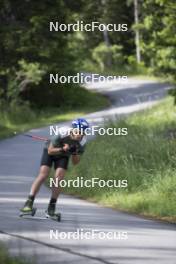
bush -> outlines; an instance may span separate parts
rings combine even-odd
[[[108,67],[111,66],[111,67],[115,66],[119,66],[123,65],[124,61],[124,57],[122,53],[122,46],[120,45],[113,45],[109,47],[103,43],[101,43],[93,50],[92,55],[93,58],[100,68],[102,72],[103,71]],[[111,65],[108,65],[108,61],[109,61]]]
[[[127,61],[130,68],[131,70],[132,68],[132,72],[136,73],[134,74],[139,74],[150,73],[150,69],[149,68],[147,69],[146,70],[144,62],[137,63],[136,56],[132,55],[131,55],[127,57]]]
[[[82,87],[81,87],[77,84],[68,84],[64,85],[58,84],[53,84],[48,87],[48,83],[47,85],[48,80],[44,79],[39,85],[31,85],[29,89],[21,94],[22,99],[30,102],[33,107],[38,108],[57,108],[78,109],[81,107],[86,108],[86,106],[89,107],[93,106],[94,107],[96,105],[95,100],[99,99],[99,102],[101,102],[103,98],[103,96],[97,95],[93,92],[91,92]],[[101,109],[101,104],[100,107]]]

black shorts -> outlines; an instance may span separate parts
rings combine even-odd
[[[45,148],[44,148],[41,160],[41,166],[44,165],[49,166],[47,167],[52,167],[53,162],[54,163],[54,167],[55,169],[60,168],[62,168],[66,170],[68,166],[69,158],[70,157],[66,156],[57,157],[53,155],[53,156],[48,154],[48,150]]]

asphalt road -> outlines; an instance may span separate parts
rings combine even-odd
[[[0,142],[0,239],[4,241],[9,248],[11,253],[15,255],[26,255],[33,263],[50,264],[54,264],[59,263],[64,264],[68,263],[91,264],[105,263],[124,264],[176,264],[176,225],[169,224],[151,220],[106,208],[101,206],[65,195],[61,196],[58,203],[58,207],[62,214],[62,222],[58,223],[47,219],[42,219],[50,194],[49,190],[44,186],[41,189],[35,203],[38,208],[37,215],[39,219],[22,219],[18,217],[18,213],[25,200],[32,182],[38,171],[39,167],[40,157],[43,145],[41,142],[31,140],[21,135],[18,135]],[[129,79],[126,84],[120,85],[114,82],[108,82],[104,85],[96,83],[86,88],[96,90],[110,97],[112,104],[110,108],[94,113],[88,115],[87,119],[93,123],[99,124],[110,118],[117,118],[153,105],[165,96],[169,87],[168,85],[146,80]],[[79,230],[84,236],[86,232],[104,232],[103,235],[107,236],[108,232],[116,233],[116,239],[98,238],[85,239],[68,238],[63,236]],[[49,127],[31,130],[30,133],[43,136],[48,136],[49,132]],[[56,236],[59,232],[63,232],[62,240]],[[50,237],[52,231],[55,236]]]

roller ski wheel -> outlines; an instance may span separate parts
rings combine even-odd
[[[60,213],[56,213],[52,214],[52,215],[47,212],[49,211],[45,211],[45,214],[46,218],[56,221],[60,222],[61,220],[61,214]]]
[[[19,217],[20,215],[20,217],[27,216],[32,216],[32,217],[36,214],[37,208],[32,208],[32,210],[27,211],[21,210]]]

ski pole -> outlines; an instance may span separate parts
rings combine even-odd
[[[37,136],[28,134],[23,134],[23,136],[29,137],[33,139],[44,141],[49,141],[49,139],[44,137]]]

